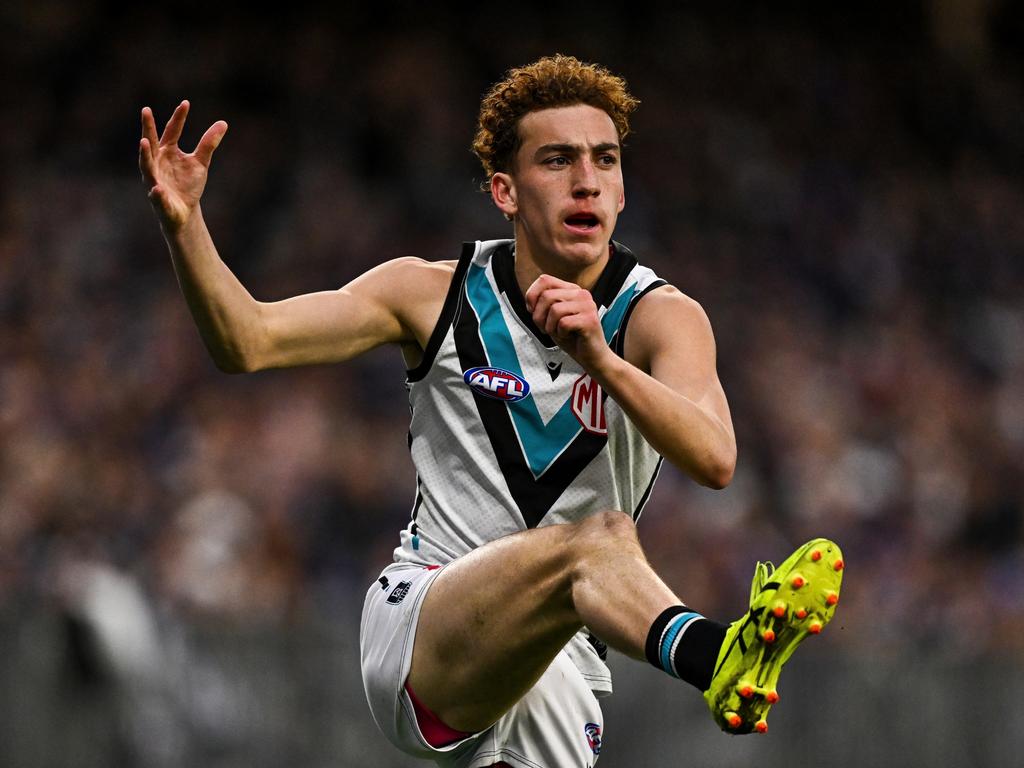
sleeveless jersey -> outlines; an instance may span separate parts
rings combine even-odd
[[[661,458],[622,411],[566,352],[533,324],[514,274],[513,240],[465,243],[439,318],[418,367],[406,373],[411,409],[409,445],[417,475],[417,491],[410,525],[402,532],[395,561],[441,565],[501,536],[539,526],[577,521],[602,510],[621,510],[638,519],[661,465]],[[621,245],[613,242],[608,263],[591,291],[608,345],[621,356],[628,317],[644,293],[665,284]],[[596,693],[611,692],[610,674],[582,630],[566,649]]]

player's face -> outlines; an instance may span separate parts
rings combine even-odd
[[[618,214],[624,208],[624,189],[620,162],[621,148],[614,124],[606,112],[592,106],[581,104],[534,111],[522,117],[518,129],[522,142],[508,178],[506,207],[495,197],[503,211],[515,215],[517,247],[527,246],[537,265],[549,272],[556,267],[564,273],[580,272],[590,266],[604,263]]]

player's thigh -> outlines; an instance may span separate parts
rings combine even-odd
[[[579,524],[550,526],[517,533],[487,544],[446,566],[434,581],[425,597],[418,625],[409,680],[414,691],[446,724],[463,731],[477,731],[490,725],[532,687],[556,655],[582,625],[571,600],[573,576],[580,539],[586,537],[588,528],[601,526],[598,520]]]

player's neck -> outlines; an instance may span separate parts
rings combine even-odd
[[[565,259],[531,248],[526,238],[517,238],[514,246],[515,258],[515,277],[523,295],[541,274],[546,274],[575,284],[587,290],[591,290],[604,270],[608,262],[610,250],[606,248],[603,257],[585,264],[567,263]]]

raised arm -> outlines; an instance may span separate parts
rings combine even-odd
[[[227,124],[220,120],[206,130],[193,153],[184,153],[178,146],[190,104],[182,101],[158,138],[152,110],[143,108],[139,161],[142,177],[169,248],[181,289],[205,344],[218,367],[228,373],[345,360],[384,343],[398,343],[413,348],[420,345],[439,309],[452,271],[447,266],[410,258],[391,261],[367,272],[340,290],[314,293],[272,303],[256,301],[219,257],[203,218],[200,204],[212,156],[227,131]]]

